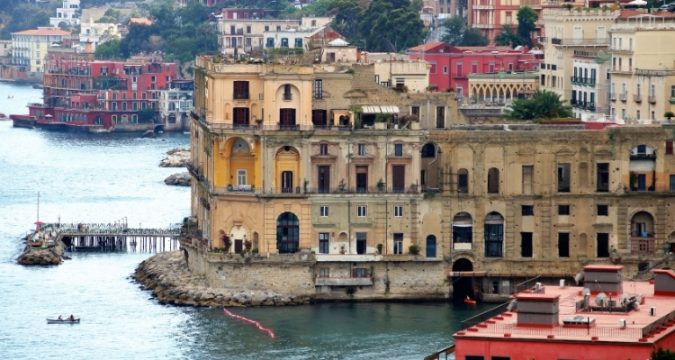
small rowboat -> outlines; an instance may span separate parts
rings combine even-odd
[[[51,318],[47,318],[47,324],[79,324],[80,322],[80,318],[75,318],[72,320],[67,318],[65,319]]]
[[[464,300],[464,304],[469,305],[476,305],[476,300],[472,299],[467,296]]]

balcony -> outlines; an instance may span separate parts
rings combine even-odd
[[[372,286],[374,282],[372,277],[350,277],[346,278],[328,277],[317,277],[315,280],[315,286]]]
[[[655,244],[655,240],[653,234],[645,233],[647,234],[641,234],[646,236],[631,236],[631,254],[653,254],[656,248]]]
[[[456,251],[471,251],[472,249],[472,243],[470,242],[457,242],[453,243],[453,250]]]
[[[648,102],[651,104],[655,104],[656,102],[656,97],[654,95],[650,95],[649,97],[648,95]]]
[[[623,92],[625,93],[621,93],[619,97],[622,102],[626,102],[627,100],[627,93]]]
[[[588,47],[594,47],[609,46],[609,39],[575,39],[555,38],[551,38],[551,44],[558,46],[562,46],[581,47],[579,46]]]
[[[633,96],[635,102],[637,103],[641,103],[642,101],[641,94],[634,94],[634,98]]]
[[[616,97],[616,93],[612,92],[611,94],[610,92],[610,100],[612,101],[616,101],[617,95]]]

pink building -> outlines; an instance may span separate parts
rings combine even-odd
[[[675,273],[671,270],[653,270],[655,279],[651,282],[623,281],[621,274],[623,266],[611,265],[589,265],[584,268],[584,286],[567,286],[562,280],[560,285],[543,285],[538,283],[530,289],[514,295],[514,307],[497,315],[486,313],[471,320],[472,325],[454,334],[455,346],[444,350],[446,355],[454,350],[456,359],[466,360],[481,359],[503,359],[518,360],[543,359],[649,359],[653,351],[660,349],[675,350]],[[444,354],[440,352],[429,358],[439,358]]]
[[[538,69],[540,59],[534,54],[524,49],[513,49],[509,47],[497,47],[493,46],[481,47],[468,47],[452,46],[443,42],[433,42],[408,49],[409,59],[423,59],[431,65],[429,72],[429,84],[438,91],[445,91],[453,88],[458,96],[466,97],[468,93],[468,75],[476,73],[482,74],[504,72],[515,72],[532,71]]]

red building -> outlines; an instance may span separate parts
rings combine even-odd
[[[90,54],[80,54],[62,51],[50,51],[47,58],[46,70],[43,76],[43,104],[29,104],[30,115],[35,117],[37,124],[50,128],[60,129],[69,127],[135,130],[152,129],[155,116],[159,109],[159,92],[169,88],[169,84],[176,76],[176,65],[172,63],[161,63],[148,59],[139,59],[124,61],[94,61]]]
[[[506,311],[498,315],[482,319],[473,325],[454,334],[456,360],[497,359],[523,360],[530,359],[649,359],[653,351],[661,348],[675,351],[675,273],[671,270],[654,270],[655,279],[651,281],[621,281],[622,266],[612,265],[589,265],[584,268],[584,286],[566,286],[562,283],[554,286],[543,286],[538,283],[531,289],[514,295],[516,311]]]
[[[408,54],[411,59],[423,59],[431,65],[429,72],[429,79],[430,85],[440,92],[449,89],[454,89],[457,95],[464,97],[468,96],[468,75],[476,73],[482,74],[504,72],[520,72],[537,70],[541,60],[534,54],[524,49],[513,49],[509,47],[466,47],[452,46],[443,42],[435,42],[417,46],[409,49]]]

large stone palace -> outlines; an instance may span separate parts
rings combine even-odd
[[[453,92],[410,93],[399,87],[383,88],[375,82],[372,65],[294,65],[229,63],[203,55],[197,58],[195,76],[195,109],[192,115],[192,213],[198,228],[196,241],[186,245],[192,269],[205,273],[214,286],[235,279],[252,287],[265,287],[335,298],[344,296],[372,298],[445,297],[461,283],[462,293],[509,294],[519,281],[539,276],[543,278],[573,277],[585,263],[611,262],[625,264],[630,276],[666,261],[675,247],[675,156],[673,152],[674,128],[666,125],[610,127],[605,124],[475,123],[460,113]],[[232,253],[258,254],[242,266]],[[269,264],[280,264],[276,271],[269,271]]]

